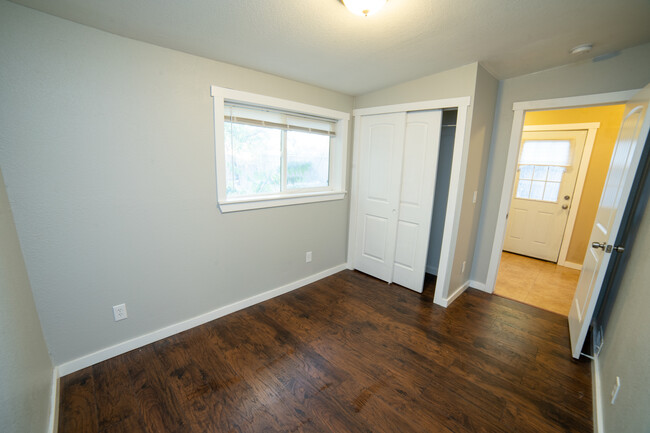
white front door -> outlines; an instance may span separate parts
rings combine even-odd
[[[508,220],[503,250],[554,262],[557,262],[573,196],[577,177],[582,157],[587,131],[544,131],[544,132],[523,132],[518,166]]]
[[[650,99],[650,85],[646,87],[627,103],[623,120],[617,141],[613,153],[591,236],[590,243],[568,318],[573,358],[579,358],[606,272],[611,254],[616,253],[613,245],[617,236],[623,214],[650,125],[650,116],[648,112],[648,106]]]
[[[393,273],[393,282],[415,291],[422,292],[423,288],[431,222],[440,142],[442,110],[409,112],[406,121],[406,130],[404,146],[399,211]]]
[[[354,265],[356,269],[388,282],[392,282],[400,191],[401,187],[403,145],[406,123],[406,113],[392,113],[361,117],[359,177],[359,185],[356,244]]]

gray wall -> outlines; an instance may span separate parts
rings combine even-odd
[[[498,81],[482,67],[478,64],[474,96],[472,103],[471,126],[469,138],[469,151],[463,188],[462,207],[459,224],[450,283],[450,295],[455,290],[464,285],[470,278],[479,226],[483,187],[487,168],[490,142],[494,117],[498,86]],[[477,190],[477,202],[473,203],[473,192]],[[462,265],[465,260],[466,264],[464,271]]]
[[[404,103],[469,96],[474,96],[476,78],[478,63],[473,63],[461,67],[417,79],[355,97],[354,104],[355,108],[363,108]]]
[[[218,85],[350,112],[352,97],[289,80],[126,39],[3,1],[0,5],[0,88],[3,103],[0,107],[0,160],[36,304],[53,362],[59,364],[345,263],[347,240],[348,200],[221,214],[216,205],[214,127],[210,85]],[[129,319],[114,323],[111,305],[126,302]],[[313,251],[313,262],[306,264],[304,257],[306,251]]]
[[[45,432],[47,428],[52,374],[52,367],[35,307],[34,302],[2,176],[0,171],[0,376],[0,430],[4,433]]]
[[[472,279],[485,284],[486,281],[504,178],[504,174],[513,118],[513,102],[576,96],[643,88],[650,80],[650,43],[622,51],[619,55],[600,61],[586,61],[536,73],[504,80],[500,82],[486,179],[480,223],[472,271]]]
[[[650,206],[646,208],[631,250],[625,252],[629,258],[605,332],[603,348],[599,356],[601,393],[603,397],[603,411],[604,431],[608,433],[633,433],[650,431],[650,374],[649,362],[650,358],[650,316],[647,311],[650,304],[650,291],[647,286],[650,279],[650,267],[648,263],[647,253],[650,240]],[[616,376],[621,377],[621,387],[615,405],[610,404],[610,392],[616,381]]]

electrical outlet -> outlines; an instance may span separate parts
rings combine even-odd
[[[305,253],[307,254],[306,255],[305,257],[306,263],[308,263],[312,261],[312,253],[313,252],[309,251]]]
[[[474,191],[473,196],[473,203],[476,203],[477,201],[477,197],[478,191]]]
[[[611,402],[612,406],[614,404],[620,390],[621,385],[620,381],[620,377],[616,376],[616,382],[612,389],[611,394]]]
[[[121,304],[113,306],[113,311],[114,321],[118,321],[123,320],[127,318],[127,312],[126,305],[124,304]]]
[[[466,266],[466,262],[465,260],[462,264],[461,271],[461,273],[464,273]]]

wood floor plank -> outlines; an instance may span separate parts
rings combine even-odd
[[[119,432],[124,431],[141,432],[145,431],[136,412],[137,404],[129,375],[125,357],[116,357],[95,365],[92,369],[95,387],[95,394],[98,418],[98,426],[100,433],[109,432]]]
[[[351,432],[355,433],[430,432],[591,432],[591,382],[589,362],[571,360],[566,320],[559,315],[469,289],[446,309],[432,304],[435,277],[427,276],[425,291],[421,294],[380,281],[356,271],[344,271],[297,290],[125,354],[62,378],[60,429],[61,433],[174,432]]]
[[[95,398],[94,379],[92,366],[63,377],[60,384],[61,388],[60,409],[65,416],[60,416],[59,421],[59,432],[82,432],[93,433],[98,432],[97,406]]]

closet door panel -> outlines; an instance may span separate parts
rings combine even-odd
[[[359,175],[359,187],[356,243],[354,265],[356,269],[388,282],[392,282],[392,270],[394,262],[402,168],[403,147],[406,119],[406,113],[393,113],[371,116],[362,116],[361,121]]]
[[[396,248],[393,275],[393,282],[421,293],[423,287],[434,197],[441,128],[442,110],[431,111],[407,113],[406,125],[398,223],[398,229],[396,233]]]

